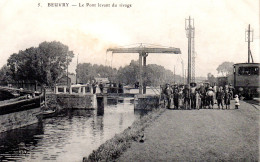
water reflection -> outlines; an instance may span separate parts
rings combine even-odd
[[[26,156],[30,150],[32,150],[37,145],[38,141],[42,139],[42,137],[38,135],[44,134],[43,125],[42,123],[35,123],[37,124],[30,125],[30,126],[19,129],[13,130],[6,132],[0,134],[0,161],[4,161],[6,160],[11,161],[16,160],[22,158],[22,156]]]
[[[116,133],[120,133],[134,122],[136,117],[141,115],[135,112],[134,111],[134,107],[130,100],[131,99],[124,99],[122,103],[117,100],[108,99],[99,105],[97,110],[79,110],[67,111],[56,117],[46,119],[37,124],[0,134],[0,161],[10,161],[14,160],[21,161],[43,161],[47,160],[54,161],[82,161],[83,156],[86,156],[96,149],[107,140],[113,137]]]

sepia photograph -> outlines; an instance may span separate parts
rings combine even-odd
[[[21,162],[96,162],[100,161],[137,162],[157,162],[172,161],[176,162],[205,161],[260,161],[259,139],[260,115],[260,0],[23,0],[0,0],[0,162],[16,161]]]

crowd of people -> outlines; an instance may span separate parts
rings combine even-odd
[[[238,109],[239,104],[239,100],[238,95],[234,95],[234,90],[231,84],[229,85],[225,85],[224,87],[220,86],[219,87],[215,86],[212,87],[208,85],[197,85],[196,83],[192,83],[189,85],[176,85],[178,84],[173,85],[167,84],[163,87],[161,87],[162,89],[161,99],[164,101],[164,105],[168,108],[179,109],[213,109],[214,104],[217,104],[218,108],[226,109],[230,109],[230,100],[235,99],[235,108]]]
[[[99,83],[93,80],[91,85],[93,89],[93,94],[96,94],[97,87],[99,88],[100,92],[100,93],[104,93],[104,88],[106,88],[107,92],[105,93],[123,93],[123,84],[119,82],[118,84],[116,83],[114,83],[110,82],[106,84],[101,82],[99,82]]]

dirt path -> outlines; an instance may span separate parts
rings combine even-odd
[[[237,110],[232,109],[230,110],[209,109],[195,110],[168,110],[157,119],[150,127],[146,128],[144,133],[146,138],[144,143],[133,142],[132,146],[116,161],[217,161],[238,161],[259,161],[259,110],[247,103],[241,101],[241,107]]]

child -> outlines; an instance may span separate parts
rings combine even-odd
[[[238,107],[240,104],[239,105],[239,100],[238,95],[235,95],[235,109],[238,109]]]
[[[228,89],[226,89],[225,91],[224,102],[225,100],[226,110],[227,108],[230,109],[230,106],[231,94],[230,94]]]
[[[201,101],[201,96],[198,90],[196,92],[196,109],[200,110],[198,109],[200,109]]]

